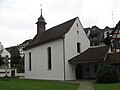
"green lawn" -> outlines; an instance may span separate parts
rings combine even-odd
[[[119,83],[115,83],[107,84],[103,84],[93,83],[94,90],[120,90],[120,81]]]
[[[77,89],[79,85],[78,83],[71,83],[56,81],[51,81],[37,80],[31,80],[17,79],[10,79],[9,81],[5,81],[1,79],[0,80],[0,90],[77,90]]]

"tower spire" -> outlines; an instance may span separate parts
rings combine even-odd
[[[42,15],[42,4],[40,4],[41,8],[41,17]]]

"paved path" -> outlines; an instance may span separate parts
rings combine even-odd
[[[78,89],[76,90],[93,90],[92,81],[93,80],[82,80],[81,82],[80,80],[80,85]]]

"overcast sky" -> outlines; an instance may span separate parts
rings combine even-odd
[[[92,25],[97,25],[98,27],[103,28],[106,26],[113,27],[120,19],[120,0],[0,0],[0,43],[1,41],[4,47],[8,47],[16,45],[22,43],[24,40],[33,38],[35,35],[37,31],[36,28],[36,24],[37,20],[40,15],[40,8],[41,10],[40,4],[42,4],[43,14],[43,18],[44,16],[45,20],[47,23],[46,27],[47,29],[59,24],[76,17],[78,16],[84,28],[94,26]],[[113,10],[113,14],[112,12]],[[114,20],[114,24],[113,22]]]

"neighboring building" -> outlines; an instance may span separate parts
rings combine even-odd
[[[116,23],[116,25],[113,31],[111,32],[109,37],[111,38],[111,44],[113,53],[114,52],[120,52],[120,20],[117,25]]]
[[[113,30],[114,29],[107,26],[103,29],[101,29],[96,26],[92,26],[91,28],[84,28],[85,31],[87,36],[89,37],[90,41],[90,46],[94,47],[95,46],[105,46],[104,41],[104,40]]]
[[[90,42],[91,44],[89,45],[94,46],[104,46],[104,41],[103,43],[104,37],[103,31],[96,26],[93,26],[91,29],[90,35],[89,36]]]
[[[110,35],[110,33],[113,33],[111,32],[115,29],[113,28],[111,28],[107,26],[103,29],[104,35],[104,39]]]
[[[92,28],[86,28],[84,29],[86,33],[86,34],[89,38],[91,43],[91,48],[90,48],[84,52],[79,55],[75,57],[70,60],[69,59],[69,63],[73,64],[77,63],[78,65],[76,67],[77,73],[76,71],[76,76],[78,79],[85,78],[95,78],[96,76],[96,72],[97,68],[101,66],[101,64],[106,63],[113,65],[118,71],[120,76],[120,52],[119,54],[120,48],[120,22],[115,26],[117,27],[111,28],[107,26],[103,29],[98,28],[97,26],[93,26]],[[108,38],[107,42],[111,44],[108,44],[105,45],[105,42],[104,41],[107,37]],[[110,47],[107,47],[105,46],[108,45]],[[109,40],[110,40],[112,41],[109,42]],[[112,47],[112,51],[111,49]]]
[[[120,40],[120,22],[115,26],[117,27],[111,28],[107,26],[103,29],[98,28],[97,26],[93,26],[92,28],[86,28],[84,29],[86,33],[87,36],[89,37],[90,41],[91,48],[90,48],[84,52],[77,56],[72,58],[72,59],[69,60],[69,63],[73,64],[77,64],[76,69],[76,75],[77,79],[88,78],[96,78],[96,74],[97,68],[101,66],[102,64],[107,63],[112,65],[115,66],[115,67],[119,73],[120,76],[120,42],[119,44]]]
[[[11,56],[9,52],[5,49],[1,43],[0,41],[0,48],[1,56],[4,57],[8,56],[8,58],[12,57]],[[5,76],[5,67],[6,69],[5,64],[4,64],[0,66],[0,77],[1,77]],[[9,58],[8,62],[9,62],[8,67],[8,71],[7,69],[8,75],[9,76],[11,76],[11,69],[10,71],[11,66],[10,65],[11,61]]]
[[[76,78],[76,64],[69,64],[68,60],[78,55],[86,50],[90,47],[90,42],[84,31],[82,26],[78,17],[75,18],[63,23],[51,28],[47,30],[45,30],[45,24],[46,24],[45,20],[42,15],[42,12],[41,15],[38,19],[37,23],[37,34],[24,50],[25,50],[25,78],[34,79],[38,79],[57,80],[75,80]]]
[[[9,52],[5,49],[1,43],[0,41],[0,49],[1,55],[2,57],[6,57],[6,54],[10,59],[11,56]],[[0,66],[1,69],[4,69],[5,68],[3,64],[2,66]],[[8,68],[10,68],[10,62],[11,62],[9,58],[9,62],[8,60],[9,64]]]

